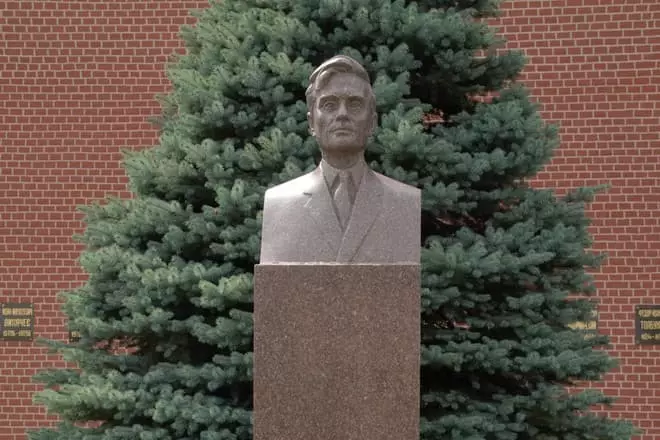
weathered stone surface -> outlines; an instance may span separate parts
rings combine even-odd
[[[321,262],[354,263],[419,263],[421,242],[421,191],[417,188],[395,180],[371,170],[365,161],[364,152],[378,120],[374,94],[367,71],[355,60],[342,54],[323,62],[311,75],[307,92],[308,116],[311,134],[317,139],[323,160],[315,170],[297,178],[268,189],[265,194],[264,201],[260,264]]]
[[[419,414],[420,300],[419,265],[325,264],[281,265],[259,265],[255,266],[254,313],[254,434],[255,440],[416,440],[418,436]]]

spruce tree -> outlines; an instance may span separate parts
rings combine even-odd
[[[216,440],[251,439],[252,377],[252,271],[258,260],[263,194],[267,188],[312,170],[319,161],[319,151],[307,128],[304,92],[310,72],[326,58],[342,53],[361,61],[372,77],[380,120],[367,152],[367,162],[377,171],[422,189],[422,280],[421,439],[627,440],[633,430],[628,422],[606,419],[588,409],[611,401],[598,391],[567,392],[567,385],[598,379],[613,366],[613,359],[597,347],[607,343],[606,336],[587,338],[567,325],[589,316],[594,283],[585,269],[597,267],[602,258],[585,250],[590,244],[584,208],[597,189],[579,188],[562,197],[527,183],[548,161],[558,144],[557,129],[543,122],[525,90],[516,80],[525,63],[522,53],[499,50],[502,42],[484,20],[497,14],[498,0],[217,0],[198,14],[197,24],[182,31],[187,51],[168,69],[173,91],[164,97],[158,146],[128,154],[124,161],[134,198],[87,206],[81,263],[90,278],[82,287],[65,295],[64,311],[83,338],[74,344],[48,343],[76,368],[49,371],[37,376],[47,387],[35,398],[62,419],[61,425],[31,433],[32,440],[67,439]]]

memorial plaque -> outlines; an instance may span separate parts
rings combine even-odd
[[[70,343],[74,343],[79,341],[81,337],[80,332],[77,330],[75,330],[69,329],[69,337],[68,335],[69,341]]]
[[[660,344],[660,305],[637,305],[635,312],[635,338],[637,344]]]
[[[581,321],[577,321],[569,325],[570,329],[578,330],[582,331],[586,339],[598,335],[598,305],[594,303],[594,307],[591,314],[587,320]]]
[[[27,303],[8,303],[0,306],[0,326],[2,339],[7,340],[32,340],[34,331],[34,311],[33,304]]]

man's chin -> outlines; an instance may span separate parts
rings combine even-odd
[[[332,142],[322,147],[322,149],[328,151],[335,153],[344,153],[348,154],[362,152],[365,148],[365,146],[358,145],[354,142]]]

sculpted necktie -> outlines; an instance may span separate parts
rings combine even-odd
[[[353,189],[350,174],[346,171],[341,171],[336,178],[336,185],[333,197],[339,220],[343,229],[345,229],[350,218],[352,207],[352,197]]]

